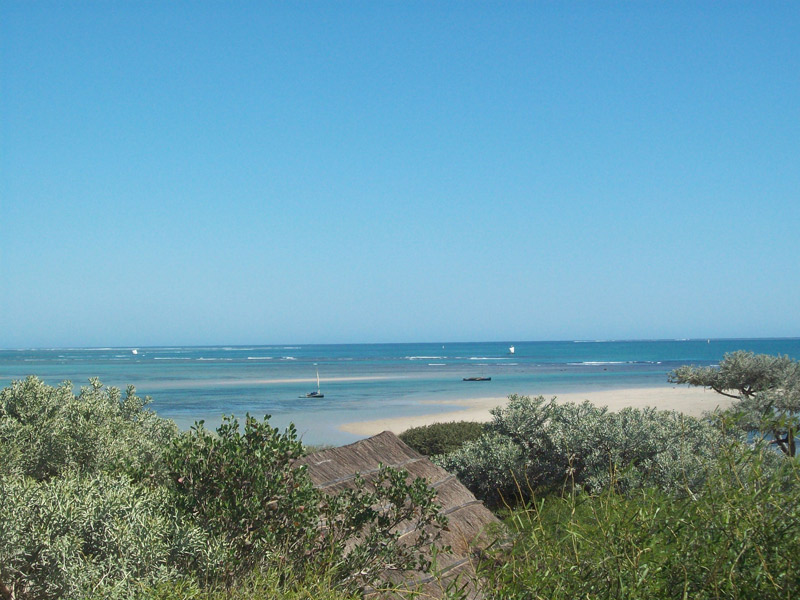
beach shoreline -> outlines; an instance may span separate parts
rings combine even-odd
[[[642,408],[653,407],[662,410],[673,410],[697,417],[718,407],[724,409],[734,401],[707,389],[670,386],[659,387],[607,389],[592,391],[571,392],[562,394],[546,394],[546,398],[556,397],[559,402],[582,402],[586,399],[597,406],[606,406],[613,412],[626,407]],[[508,397],[482,397],[458,400],[424,400],[422,404],[448,405],[462,407],[453,411],[386,418],[346,423],[339,426],[341,431],[353,434],[367,436],[375,435],[387,430],[398,434],[410,428],[444,422],[459,421],[469,421],[488,422],[492,418],[490,409],[505,405],[508,401]]]

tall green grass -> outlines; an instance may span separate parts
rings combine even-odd
[[[625,494],[613,486],[600,493],[572,492],[568,486],[562,494],[538,499],[507,514],[506,521],[513,535],[509,547],[484,556],[481,571],[490,598],[568,600],[578,598],[651,599],[795,599],[800,590],[800,464],[789,459],[776,466],[770,451],[758,450],[744,455],[737,451],[722,451],[710,466],[704,488],[677,495],[645,487]]]

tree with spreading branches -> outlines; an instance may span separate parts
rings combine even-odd
[[[718,366],[703,367],[684,365],[670,373],[669,382],[709,388],[722,395],[736,400],[730,410],[741,427],[750,432],[759,432],[770,435],[772,443],[788,456],[796,457],[798,441],[797,436],[800,429],[800,362],[785,356],[777,356],[741,351],[725,354]]]

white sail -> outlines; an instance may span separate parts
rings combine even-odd
[[[510,354],[514,354],[515,352],[515,348],[514,346],[510,346],[509,348],[509,352]]]

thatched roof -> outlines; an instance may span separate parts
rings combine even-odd
[[[373,437],[345,446],[321,451],[300,459],[297,463],[306,465],[309,476],[318,489],[332,493],[353,487],[356,474],[368,481],[376,475],[381,465],[407,470],[411,477],[423,477],[437,493],[437,500],[450,523],[442,534],[440,546],[450,546],[451,552],[439,554],[436,559],[439,578],[423,573],[403,573],[404,582],[413,587],[422,587],[423,597],[441,597],[444,587],[460,574],[468,575],[472,570],[472,556],[474,551],[485,547],[490,541],[486,534],[486,527],[500,521],[456,478],[413,450],[392,433],[386,431]],[[414,530],[400,527],[401,538],[413,542]],[[396,583],[398,578],[387,573],[387,578]],[[472,597],[478,597],[473,590]]]

